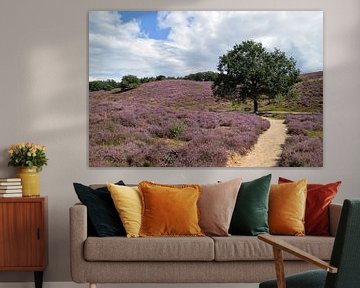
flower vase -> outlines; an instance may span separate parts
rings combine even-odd
[[[15,175],[19,178],[21,178],[22,188],[22,196],[25,197],[36,197],[40,196],[40,194],[39,175],[37,171],[37,167],[33,166],[34,167],[20,167],[17,174]]]

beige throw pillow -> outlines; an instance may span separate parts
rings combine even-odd
[[[199,224],[204,233],[208,235],[221,236],[229,236],[228,232],[232,216],[240,186],[241,186],[242,178],[237,178],[229,181],[217,184],[201,185],[200,187],[201,191],[198,206],[200,217]]]

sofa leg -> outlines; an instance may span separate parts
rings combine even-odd
[[[96,288],[96,284],[94,283],[89,283],[89,288]]]

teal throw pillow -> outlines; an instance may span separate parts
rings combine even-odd
[[[229,233],[233,235],[251,235],[255,236],[262,233],[269,233],[268,220],[268,205],[269,193],[271,178],[271,174],[267,175],[249,182],[243,182],[240,187],[230,225]]]

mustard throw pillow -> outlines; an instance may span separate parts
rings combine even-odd
[[[177,186],[156,184],[148,181],[143,181],[138,186],[141,192],[143,210],[142,217],[142,223],[140,232],[140,236],[202,236],[203,234],[198,223],[199,220],[198,215],[197,203],[200,193],[200,189],[199,185],[191,185]]]
[[[124,227],[126,231],[127,237],[139,237],[139,232],[141,225],[141,213],[142,209],[141,198],[140,193],[138,188],[136,187],[121,186],[112,184],[108,184],[107,186],[113,200],[116,208]]]
[[[306,204],[307,188],[307,179],[303,179],[293,183],[277,184],[271,185],[269,197],[269,225],[270,233],[273,234],[290,235],[303,236],[305,233],[304,221]]]

